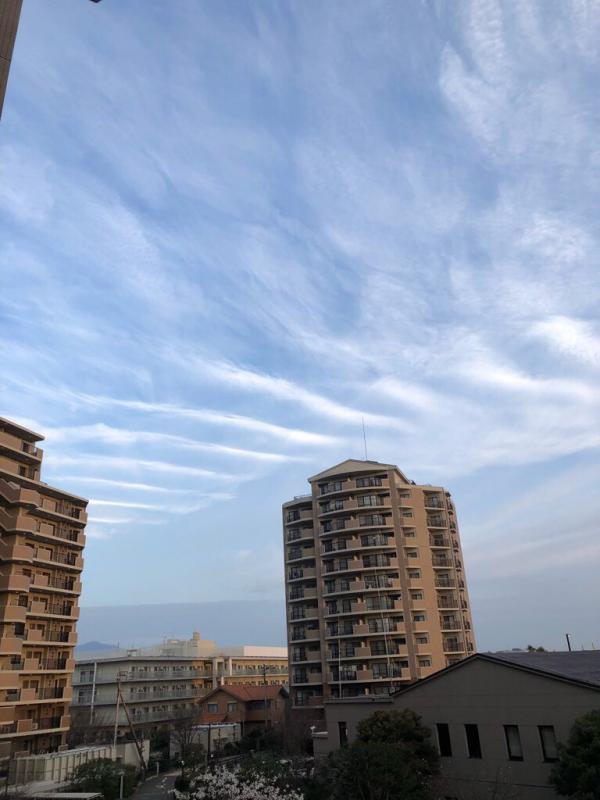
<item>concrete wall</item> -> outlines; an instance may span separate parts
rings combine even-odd
[[[339,747],[339,722],[346,722],[350,742],[355,738],[357,723],[377,710],[410,708],[421,716],[423,723],[431,729],[436,742],[436,723],[447,723],[449,727],[453,757],[442,759],[443,796],[465,800],[481,800],[494,797],[516,800],[549,800],[557,796],[547,783],[552,764],[544,761],[538,729],[540,725],[553,725],[558,742],[567,740],[573,722],[577,717],[591,710],[600,708],[600,692],[481,660],[474,660],[461,667],[383,702],[359,703],[329,703],[326,708],[328,736],[315,738],[315,751],[319,756]],[[523,761],[510,761],[508,756],[503,725],[518,725],[523,751]],[[468,757],[464,724],[478,725],[482,754],[481,760]]]

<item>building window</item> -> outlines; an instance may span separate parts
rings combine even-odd
[[[469,758],[478,759],[482,759],[482,754],[478,728],[477,724],[465,724],[465,729],[468,754]]]
[[[544,762],[553,762],[557,760],[558,756],[554,726],[544,726],[538,726]]]
[[[431,667],[432,663],[431,659],[425,658],[423,659],[419,659],[419,667]]]
[[[339,743],[340,747],[345,747],[348,743],[348,736],[347,723],[344,721],[339,721],[338,724]]]
[[[208,713],[218,713],[218,703],[208,703]]]
[[[229,712],[235,712],[237,709],[237,702],[229,702],[227,706],[228,713]]]
[[[504,728],[507,749],[509,760],[518,761],[523,761],[523,753],[519,729],[517,725],[505,725]]]
[[[436,728],[440,755],[443,757],[452,757],[452,750],[449,729],[449,725],[446,723],[437,723]]]
[[[416,622],[424,622],[426,619],[426,615],[422,613],[417,613],[413,614],[413,621]]]

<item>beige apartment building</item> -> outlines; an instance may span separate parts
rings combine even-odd
[[[310,478],[311,492],[283,504],[286,599],[292,705],[320,709],[327,698],[386,694],[468,656],[475,650],[475,643],[456,515],[450,495],[443,487],[414,484],[394,465],[371,461],[347,460]]]
[[[80,575],[83,565],[82,552],[85,542],[86,500],[55,488],[41,481],[42,451],[36,446],[43,436],[0,417],[0,758],[6,758],[13,754],[55,751],[65,744],[70,722],[69,709],[72,694],[71,681],[74,664],[73,652],[76,641],[76,622],[79,616],[78,599],[81,590]]]
[[[72,709],[74,725],[83,736],[90,728],[94,739],[97,732],[113,730],[117,713],[117,685],[121,686],[121,694],[136,730],[150,731],[171,725],[181,718],[197,718],[200,714],[200,699],[220,686],[282,686],[288,683],[287,649],[280,647],[262,647],[246,645],[229,648],[219,648],[214,641],[202,640],[197,632],[191,640],[170,640],[154,647],[95,657],[77,658],[74,680],[74,693]],[[120,732],[127,732],[128,722],[125,708],[120,704],[117,725]]]

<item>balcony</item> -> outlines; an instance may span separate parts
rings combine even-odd
[[[4,605],[0,606],[0,621],[3,623],[23,623],[26,621],[27,607],[14,602],[11,602]]]
[[[18,542],[17,537],[10,537],[6,538],[0,538],[0,558],[4,561],[12,561],[23,562],[31,564],[34,556],[34,548],[28,545]]]
[[[61,617],[76,620],[79,618],[79,609],[76,605],[62,604],[47,604],[38,600],[34,600],[29,604],[28,611],[28,616],[45,618],[48,617]]]
[[[335,480],[319,486],[319,497],[324,498],[330,496],[338,496],[352,491],[356,488],[354,480]]]
[[[448,527],[445,517],[427,517],[427,526],[430,528],[444,528],[444,529]]]
[[[364,503],[364,495],[359,495],[359,499],[349,498],[345,498],[339,507],[331,506],[327,508],[319,507],[319,517],[323,517],[327,518],[328,516],[351,511],[356,513],[357,511],[368,512],[374,509],[392,509],[391,495],[387,494],[374,494],[375,501],[370,503]]]
[[[430,547],[435,548],[450,548],[451,544],[450,540],[447,536],[439,535],[430,535]]]
[[[448,555],[442,554],[438,554],[434,553],[432,556],[432,564],[434,568],[438,568],[442,567],[451,568],[454,566],[452,559]]]
[[[75,645],[77,640],[77,634],[73,631],[59,631],[53,630],[45,631],[34,629],[28,629],[26,643],[45,644],[58,644]]]
[[[445,594],[438,594],[438,609],[446,609],[453,610],[459,608],[459,603],[457,595],[453,593]]]
[[[5,502],[11,505],[29,506],[30,508],[34,508],[38,506],[40,501],[39,493],[33,490],[22,487],[18,484],[0,478],[0,497],[4,498]]]
[[[446,631],[453,631],[462,629],[462,625],[461,620],[457,619],[447,619],[440,622],[440,626],[441,630]]]
[[[424,499],[424,503],[426,508],[445,509],[445,503],[442,497],[438,495],[431,495],[425,494]]]
[[[301,522],[312,521],[312,508],[310,509],[305,509],[301,510],[295,509],[287,512],[285,516],[285,525],[288,526],[292,525],[295,523]]]
[[[35,519],[19,510],[13,512],[9,512],[0,508],[0,527],[7,533],[32,533],[35,529]]]
[[[315,557],[315,548],[311,547],[307,548],[306,547],[302,548],[298,548],[297,550],[291,549],[288,552],[288,562],[295,561],[303,560]]]
[[[454,577],[446,576],[436,576],[434,583],[437,588],[455,588],[457,584]]]
[[[288,581],[292,581],[304,579],[314,579],[316,576],[316,572],[315,567],[301,567],[288,570]]]
[[[57,564],[80,571],[83,569],[83,560],[81,556],[74,553],[54,553],[44,548],[37,548],[33,557],[37,561],[53,565]]]
[[[21,463],[38,465],[41,460],[43,451],[32,444],[4,431],[0,431],[0,452],[6,452],[10,458],[21,462]]]
[[[0,637],[0,654],[15,654],[20,655],[22,651],[23,639],[15,636],[11,637]]]
[[[458,653],[465,652],[465,646],[463,642],[457,641],[444,641],[443,647],[444,653]]]
[[[74,594],[81,594],[81,582],[77,579],[69,577],[55,577],[53,576],[49,578],[45,575],[35,573],[32,588],[35,589],[62,592],[68,592]]]
[[[23,663],[22,667],[22,671],[26,673],[47,672],[72,672],[74,669],[74,659],[62,659],[50,658],[39,660],[35,658],[26,658]]]

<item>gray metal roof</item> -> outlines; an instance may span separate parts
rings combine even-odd
[[[583,682],[600,686],[600,650],[590,650],[588,651],[559,651],[551,652],[505,651],[485,654],[497,660],[504,661],[514,665],[547,673],[571,680]]]

